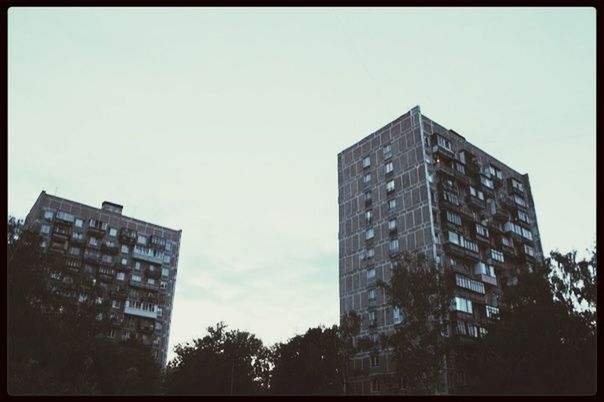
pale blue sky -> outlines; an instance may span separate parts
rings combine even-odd
[[[24,218],[41,190],[98,207],[104,199],[124,205],[124,214],[183,231],[170,345],[202,335],[206,327],[222,319],[234,328],[250,330],[271,345],[319,324],[331,325],[338,322],[337,153],[419,104],[426,116],[455,131],[515,169],[530,176],[544,249],[582,249],[594,245],[596,208],[596,51],[595,10],[591,8],[423,8],[303,8],[193,8],[10,8],[8,32],[9,116],[8,149],[8,212]]]

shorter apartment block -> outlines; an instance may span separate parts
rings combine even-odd
[[[86,300],[94,287],[102,288],[104,294],[110,299],[112,328],[107,336],[116,341],[136,339],[152,349],[154,355],[165,368],[167,360],[168,343],[180,244],[181,232],[122,215],[122,205],[104,201],[101,209],[54,196],[42,191],[25,220],[25,228],[37,231],[43,238],[41,246],[62,270],[51,273],[51,280],[58,282],[74,302]]]

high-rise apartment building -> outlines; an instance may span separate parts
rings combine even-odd
[[[456,282],[455,297],[452,303],[450,336],[479,337],[485,332],[484,324],[498,312],[502,284],[514,284],[519,270],[528,269],[543,257],[534,204],[527,174],[521,174],[470,143],[465,138],[422,115],[418,105],[402,116],[338,154],[339,220],[339,281],[341,315],[353,310],[362,317],[360,336],[377,340],[379,334],[391,332],[403,319],[402,313],[390,306],[383,290],[376,285],[378,280],[388,282],[391,277],[393,262],[402,251],[422,252],[434,259],[441,269],[454,270]],[[377,354],[368,352],[359,353],[350,364],[362,374],[352,378],[348,388],[355,394],[380,393],[380,375],[393,372],[393,362],[386,350]],[[451,388],[457,380],[454,373],[449,373],[447,382]]]
[[[43,190],[25,220],[25,227],[39,232],[43,236],[42,246],[50,256],[59,261],[63,269],[52,273],[52,280],[62,282],[69,290],[74,302],[85,300],[92,292],[92,288],[102,289],[111,304],[111,314],[112,328],[107,336],[116,340],[137,339],[152,349],[154,355],[162,365],[166,366],[169,335],[180,242],[181,232],[122,215],[122,206],[104,201],[101,209],[47,194]]]

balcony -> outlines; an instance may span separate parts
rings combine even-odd
[[[452,178],[456,177],[454,172],[452,168],[446,165],[448,164],[444,161],[440,161],[434,165],[436,173],[442,175]]]
[[[72,235],[70,242],[74,245],[79,245],[81,246],[86,244],[86,241],[83,236],[81,237],[77,237]]]
[[[119,238],[120,242],[131,246],[135,245],[137,241],[137,232],[133,230],[122,228],[120,232]]]
[[[161,276],[161,268],[155,267],[148,267],[145,273],[147,275],[145,276],[155,279],[159,279]]]
[[[480,261],[480,256],[479,252],[472,251],[448,240],[444,242],[445,251],[453,256],[455,256],[474,261]]]
[[[99,238],[103,238],[106,234],[106,228],[107,224],[103,224],[99,225],[93,225],[95,226],[90,225],[87,229],[88,234],[95,237]]]
[[[159,284],[150,284],[146,282],[141,281],[137,281],[130,279],[129,283],[132,286],[147,290],[152,290],[156,291],[159,290]]]
[[[99,263],[100,257],[100,253],[86,249],[84,253],[84,259],[86,262],[95,263]]]
[[[109,254],[116,254],[119,252],[119,248],[117,244],[113,242],[105,241],[101,244],[101,249],[105,252]]]
[[[518,207],[518,206],[511,198],[506,196],[501,196],[498,200],[501,207],[506,210],[513,212],[517,211]]]
[[[166,245],[166,239],[163,238],[155,235],[152,235],[150,239],[150,246],[153,248],[157,249],[164,250]]]
[[[478,209],[485,209],[486,207],[486,203],[485,201],[471,195],[468,195],[466,198],[467,205],[473,208]]]
[[[133,258],[142,260],[156,264],[161,265],[163,262],[163,252],[157,252],[152,249],[146,247],[138,246],[138,245],[134,247],[132,255]]]
[[[156,307],[155,305],[147,305],[142,303],[134,302],[130,300],[126,300],[124,310],[125,314],[133,315],[141,317],[156,319],[157,318]]]

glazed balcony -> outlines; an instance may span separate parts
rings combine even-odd
[[[146,306],[141,303],[137,303],[130,300],[126,300],[124,308],[124,313],[126,314],[133,315],[141,317],[156,319],[157,317],[156,309],[154,305],[149,306],[149,305]]]
[[[114,255],[119,252],[119,248],[117,244],[117,243],[110,241],[105,241],[101,243],[101,248],[105,253]]]
[[[140,246],[136,245],[133,250],[132,257],[136,259],[142,260],[156,264],[161,265],[163,262],[163,256],[164,256],[163,252],[158,252],[150,248]]]

